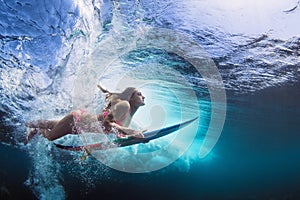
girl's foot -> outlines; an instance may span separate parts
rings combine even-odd
[[[26,122],[25,125],[26,127],[31,128],[39,128],[39,125],[37,121],[35,122]]]
[[[36,128],[32,130],[31,130],[27,136],[27,138],[25,138],[24,144],[26,145],[35,135],[39,133],[39,132]]]

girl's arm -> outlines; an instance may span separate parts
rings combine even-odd
[[[111,122],[110,124],[111,126],[116,128],[118,130],[127,135],[132,136],[139,138],[144,138],[143,132],[144,132],[146,131],[136,130],[135,130],[125,127],[119,125],[114,122]]]

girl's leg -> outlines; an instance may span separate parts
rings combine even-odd
[[[36,121],[30,122],[25,124],[27,127],[32,128],[48,129],[52,129],[59,121],[49,120],[38,120]]]
[[[75,133],[74,131],[75,127],[74,118],[72,114],[68,114],[68,115],[64,117],[64,118],[57,122],[51,130],[45,129],[43,129],[39,130],[44,137],[51,141],[57,139],[66,135],[69,134]]]
[[[36,120],[38,121],[29,122],[24,125],[30,128],[34,128],[35,129],[31,130],[27,136],[28,137],[24,140],[24,144],[26,144],[37,134],[41,134],[41,132],[43,132],[48,129],[52,129],[59,121],[49,120]]]

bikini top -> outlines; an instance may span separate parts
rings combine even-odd
[[[115,123],[121,126],[122,126],[124,122],[130,114],[131,110],[130,112],[130,108],[129,110],[123,118],[119,120],[115,120]],[[109,112],[108,110],[104,110],[102,114],[104,120],[107,116],[108,116]]]

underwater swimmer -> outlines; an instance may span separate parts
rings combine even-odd
[[[124,137],[131,136],[139,138],[144,138],[143,131],[130,129],[128,127],[134,114],[135,114],[139,107],[145,105],[144,99],[145,98],[140,91],[133,87],[126,88],[123,92],[119,93],[112,93],[102,87],[98,85],[99,89],[106,94],[105,98],[108,102],[107,106],[103,109],[101,113],[97,115],[93,115],[89,114],[84,110],[77,110],[73,111],[60,120],[56,121],[50,120],[39,120],[27,123],[25,125],[30,128],[35,128],[28,134],[26,143],[31,139],[37,134],[41,134],[50,141],[55,140],[68,134],[80,134],[82,130],[89,132],[98,132],[107,134],[112,132],[116,133],[118,137]],[[95,127],[95,121],[97,125]]]

